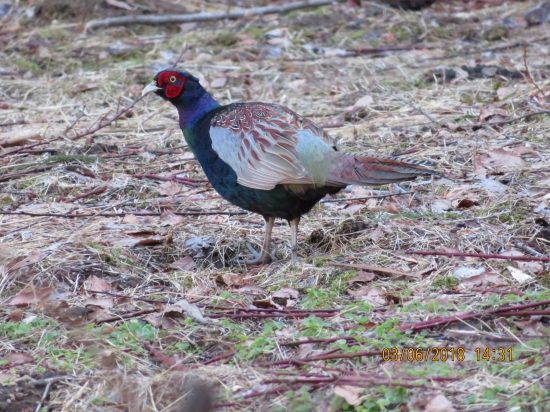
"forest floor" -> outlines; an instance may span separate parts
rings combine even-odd
[[[503,1],[439,2],[421,11],[403,11],[367,1],[357,7],[351,2],[232,20],[164,25],[127,25],[84,31],[86,21],[124,14],[226,12],[240,9],[236,6],[217,6],[205,0],[153,1],[146,7],[134,2],[44,1],[40,7],[19,1],[0,21],[0,377],[0,411],[208,411],[208,401],[219,411],[545,411],[550,400],[550,271],[550,179],[550,64],[550,27],[524,15],[537,1]],[[400,155],[435,162],[445,177],[381,188],[351,187],[313,209],[300,223],[298,260],[291,260],[287,222],[277,221],[273,233],[279,260],[267,265],[246,266],[247,243],[259,248],[263,237],[263,219],[227,203],[212,189],[182,137],[174,107],[151,94],[138,101],[142,90],[158,71],[175,64],[197,76],[219,102],[258,101],[283,104],[324,126],[344,151]],[[242,1],[237,6],[264,6],[260,1]],[[443,255],[419,255],[410,251],[438,252]]]

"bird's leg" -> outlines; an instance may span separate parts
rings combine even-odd
[[[297,259],[297,244],[298,226],[300,221],[300,217],[297,217],[297,218],[290,220],[289,223],[291,231],[291,245],[292,259]]]
[[[254,259],[249,260],[245,260],[245,264],[251,264],[266,263],[272,260],[276,260],[274,257],[274,251],[270,252],[271,237],[272,233],[272,229],[274,224],[275,218],[271,216],[267,217],[264,216],[265,221],[266,219],[264,240],[261,252],[256,252],[248,243],[247,246],[248,248],[255,257]]]

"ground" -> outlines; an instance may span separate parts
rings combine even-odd
[[[372,2],[339,2],[321,7],[228,20],[164,25],[133,25],[91,29],[87,22],[112,16],[226,12],[264,5],[268,2],[150,1],[147,6],[131,1],[15,2],[0,22],[0,381],[0,410],[103,411],[545,411],[550,400],[549,326],[550,182],[548,26],[527,13],[538,1],[438,1],[421,11],[407,11]],[[315,207],[300,224],[298,260],[290,260],[290,232],[286,222],[277,221],[273,232],[278,260],[270,264],[248,267],[241,258],[250,258],[247,243],[257,248],[263,240],[263,218],[235,208],[215,194],[183,139],[174,107],[151,94],[140,100],[142,90],[159,70],[175,65],[194,74],[219,102],[258,101],[283,104],[324,126],[344,151],[399,155],[435,162],[443,177],[380,188],[352,187]]]

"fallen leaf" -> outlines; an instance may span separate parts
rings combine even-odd
[[[360,396],[359,394],[365,389],[349,385],[338,385],[334,387],[334,394],[343,398],[349,405],[356,406],[361,403]]]
[[[45,259],[47,255],[44,253],[40,252],[37,250],[33,250],[27,257],[20,261],[16,263],[7,270],[12,271],[14,271],[22,268],[26,266],[32,265],[40,262]]]
[[[460,282],[458,286],[459,289],[470,289],[474,287],[501,286],[505,286],[508,284],[503,277],[499,274],[494,272],[487,271],[479,275],[470,277]]]
[[[299,297],[299,293],[296,289],[285,287],[271,294],[271,299],[278,304],[283,306],[290,307],[295,306]]]
[[[522,330],[523,334],[531,336],[542,335],[549,335],[549,330],[539,321],[533,320],[528,321],[514,321],[515,325]]]
[[[14,352],[5,356],[4,360],[8,361],[8,363],[14,365],[21,364],[34,361],[34,357],[26,353],[22,352]]]
[[[171,305],[167,306],[164,312],[166,314],[174,312],[184,314],[190,318],[198,323],[203,324],[210,324],[213,322],[209,319],[204,317],[200,309],[194,304],[190,304],[187,300],[183,299]]]
[[[173,226],[177,225],[181,223],[183,219],[182,217],[175,214],[170,211],[166,210],[160,216],[160,226]]]
[[[10,373],[4,373],[0,372],[0,384],[4,384],[8,383],[16,378],[16,376]]]
[[[361,270],[361,271],[358,272],[357,276],[354,277],[347,280],[348,284],[351,286],[353,283],[368,282],[374,279],[375,275],[374,273]]]
[[[94,276],[90,276],[84,283],[85,289],[89,291],[106,292],[108,292],[112,290],[112,286],[111,285],[107,280]]]
[[[235,293],[246,295],[256,296],[260,295],[265,294],[265,290],[260,287],[256,286],[244,286],[234,291],[237,292]]]
[[[424,412],[452,412],[456,411],[451,402],[442,394],[439,394],[435,396],[425,405]]]
[[[508,112],[504,109],[495,104],[489,104],[489,105],[481,107],[479,118],[479,123],[484,123],[490,120],[496,121],[505,119],[508,115]]]
[[[368,286],[355,290],[347,290],[348,294],[352,296],[358,301],[365,301],[374,307],[381,307],[386,305],[385,292],[379,288]]]
[[[154,217],[150,216],[137,216],[132,214],[128,214],[123,217],[122,223],[126,224],[137,225],[148,226],[157,224],[157,220]]]
[[[158,191],[160,195],[169,196],[173,196],[180,192],[181,191],[181,187],[175,182],[171,181],[167,181],[158,186]]]
[[[145,237],[139,237],[117,238],[111,238],[105,239],[105,242],[111,246],[118,247],[125,247],[146,246],[159,244],[163,243],[167,240],[167,236],[157,235],[144,238]]]
[[[168,266],[175,269],[185,271],[193,271],[196,267],[196,265],[192,257],[187,255],[169,265]]]
[[[437,199],[432,202],[431,208],[434,213],[444,213],[450,210],[452,210],[452,205],[451,200],[447,199]]]
[[[165,316],[165,313],[154,312],[146,315],[143,319],[154,327],[160,329],[168,330],[177,328],[178,324],[173,320],[169,317]]]
[[[455,269],[453,273],[453,276],[458,279],[466,279],[475,276],[479,275],[482,273],[486,270],[484,267],[474,267],[460,266]]]
[[[113,298],[108,297],[106,298],[99,298],[91,297],[86,299],[83,303],[84,306],[97,306],[106,309],[112,308],[114,306],[114,302]]]
[[[55,288],[49,287],[41,289],[34,289],[30,291],[26,292],[24,291],[15,296],[7,305],[14,306],[26,306],[39,303],[53,294]]]
[[[225,273],[221,274],[216,277],[216,281],[223,283],[228,286],[242,286],[246,284],[244,280],[244,275],[240,275],[231,273]]]
[[[213,88],[220,88],[224,87],[227,81],[227,78],[225,77],[220,77],[215,79],[210,83],[210,87]]]
[[[117,364],[116,360],[116,356],[114,352],[110,350],[105,350],[101,353],[100,358],[100,363],[103,368],[114,368]]]
[[[499,172],[517,169],[525,166],[525,162],[522,158],[511,153],[503,149],[495,149],[485,154],[479,156],[480,160],[482,164],[486,169],[488,168],[494,171]]]
[[[520,284],[526,283],[527,282],[533,279],[533,277],[527,274],[521,270],[512,266],[508,266],[507,269],[510,273],[513,278]]]

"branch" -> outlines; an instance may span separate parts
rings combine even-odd
[[[550,300],[546,300],[537,302],[514,306],[506,306],[479,312],[468,312],[463,314],[438,318],[397,327],[398,330],[403,331],[411,330],[413,331],[417,331],[447,324],[455,322],[467,320],[473,318],[497,314],[509,316],[521,316],[525,312],[519,312],[522,310],[550,304]]]
[[[123,216],[130,214],[137,216],[159,216],[163,213],[157,212],[132,212],[110,213],[104,213],[94,214],[90,213],[80,214],[67,214],[45,213],[36,213],[20,211],[16,212],[4,211],[0,211],[0,215],[23,215],[39,217],[51,217],[74,218],[81,218],[95,216],[116,217]],[[173,214],[183,216],[191,216],[214,215],[227,215],[231,216],[236,215],[244,215],[249,213],[236,211],[234,212],[172,212]]]
[[[402,196],[400,195],[414,194],[418,192],[405,191],[407,192],[396,193],[392,194],[378,195],[361,197],[351,198],[344,198],[330,199],[322,200],[320,203],[344,202],[347,201],[363,200],[370,199],[375,199]]]
[[[508,124],[532,116],[543,114],[550,114],[550,110],[540,110],[511,118],[506,120],[496,121],[490,121],[486,123],[461,124],[453,124],[441,125],[444,127],[457,131],[461,131],[461,128],[472,128],[476,129],[481,128],[485,126],[495,126]]]
[[[180,14],[166,15],[145,15],[116,17],[90,21],[85,25],[84,33],[90,30],[104,27],[137,24],[154,25],[177,24],[193,22],[218,21],[229,19],[237,19],[245,17],[288,12],[299,9],[318,7],[331,4],[335,0],[307,0],[284,5],[259,7],[227,13],[224,12],[212,13]]]
[[[510,256],[506,255],[486,254],[473,253],[451,252],[429,251],[400,250],[400,252],[407,254],[424,255],[429,256],[433,255],[438,256],[461,257],[475,257],[487,259],[496,259],[518,261],[531,261],[550,262],[550,258],[546,257],[522,256]]]

